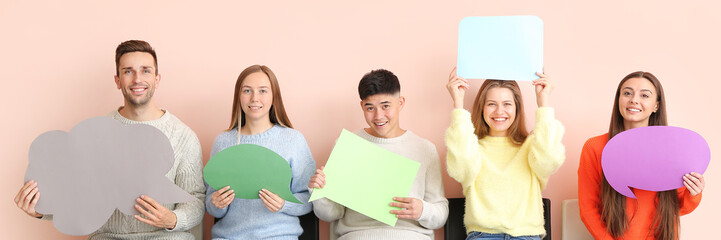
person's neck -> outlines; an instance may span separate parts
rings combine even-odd
[[[648,122],[643,123],[639,122],[625,122],[624,125],[624,130],[629,130],[635,128],[641,127],[645,127],[649,126]]]
[[[381,135],[377,133],[371,128],[364,128],[364,131],[370,135],[374,137],[388,139],[399,137],[406,133],[407,130],[406,130],[399,128],[395,130],[384,136]]]
[[[131,104],[126,103],[118,110],[119,114],[128,119],[135,121],[148,121],[158,119],[163,116],[165,112],[158,108],[152,104],[148,104],[141,106],[135,106]]]
[[[246,135],[255,135],[260,134],[267,131],[275,125],[268,120],[264,120],[266,121],[246,121],[245,125],[241,127],[241,134]]]

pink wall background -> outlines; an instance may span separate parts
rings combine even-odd
[[[214,137],[228,125],[235,78],[243,68],[256,63],[268,65],[278,76],[291,120],[307,139],[317,164],[324,164],[342,127],[353,130],[365,127],[356,92],[357,82],[365,72],[378,68],[387,68],[399,76],[408,103],[401,115],[401,125],[436,144],[442,159],[446,157],[443,138],[452,104],[444,85],[456,59],[457,24],[465,16],[504,15],[537,15],[545,21],[545,69],[557,86],[551,98],[558,117],[566,126],[567,161],[551,179],[544,196],[552,199],[553,239],[561,239],[561,200],[577,197],[577,169],[581,146],[587,138],[601,134],[607,130],[615,87],[622,77],[635,70],[651,71],[659,77],[666,89],[670,123],[697,131],[705,137],[714,153],[720,152],[721,136],[716,120],[719,101],[715,93],[721,86],[717,79],[721,18],[716,12],[721,6],[717,1],[576,1],[562,0],[540,1],[324,1],[252,2],[230,1],[46,1],[3,0],[0,4],[0,70],[2,74],[0,158],[6,163],[0,170],[0,227],[6,239],[80,239],[61,235],[49,222],[31,219],[15,207],[12,199],[21,185],[27,163],[27,152],[32,140],[45,131],[60,129],[65,131],[86,118],[105,114],[122,104],[122,96],[113,83],[115,46],[126,39],[148,40],[158,51],[162,81],[156,93],[156,102],[180,118],[196,132],[200,139],[206,162]],[[717,204],[721,199],[717,169],[713,160],[706,174],[707,185],[701,205],[692,214],[682,217],[681,239],[707,238],[714,232],[720,210]],[[535,100],[530,83],[521,83],[529,116],[535,111]],[[460,185],[445,175],[446,197],[461,197]],[[481,82],[474,82],[466,100],[469,107]],[[211,223],[206,218],[206,236]],[[325,223],[321,231],[328,231]]]

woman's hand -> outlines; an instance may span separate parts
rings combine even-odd
[[[455,66],[450,74],[448,82],[446,86],[449,92],[454,103],[454,108],[463,108],[463,104],[465,92],[469,87],[468,81],[465,79],[456,75],[456,68]]]
[[[229,186],[226,186],[214,192],[211,196],[211,201],[214,206],[221,209],[226,207],[232,202],[235,197],[234,191],[230,190]]]
[[[548,98],[550,94],[553,89],[553,86],[545,72],[543,73],[536,73],[537,76],[540,78],[535,80],[531,84],[535,86],[536,98],[538,107],[544,107],[549,106]]]
[[[689,174],[685,174],[683,177],[684,184],[691,194],[693,196],[700,194],[703,190],[705,186],[705,181],[703,175],[693,172]]]
[[[285,202],[285,200],[273,193],[266,189],[262,189],[259,193],[259,197],[267,209],[272,212],[277,212],[284,206]]]

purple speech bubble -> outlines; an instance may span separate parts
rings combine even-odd
[[[602,166],[605,177],[611,186],[620,193],[628,197],[637,198],[628,187],[652,191],[664,191],[683,187],[683,175],[691,172],[704,173],[710,161],[710,148],[702,136],[695,132],[684,128],[667,126],[650,126],[631,129],[618,134],[608,141],[602,152]]]

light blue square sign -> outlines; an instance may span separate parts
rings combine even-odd
[[[538,16],[490,16],[486,17],[465,17],[459,24],[458,56],[457,63],[457,75],[467,79],[493,79],[527,81],[539,79],[535,72],[543,72],[543,22]]]

